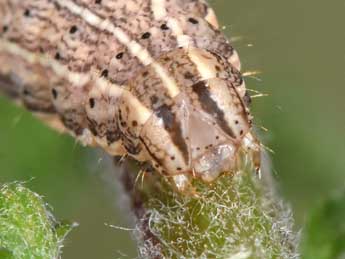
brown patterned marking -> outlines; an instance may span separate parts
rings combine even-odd
[[[172,111],[172,107],[170,107],[166,105],[162,105],[156,112],[157,116],[163,120],[164,125],[165,129],[169,132],[169,134],[171,137],[173,142],[179,150],[181,153],[186,163],[187,164],[188,164],[189,158],[189,153],[187,144],[183,137],[182,128],[181,122],[177,120],[176,116]]]
[[[217,104],[211,97],[211,95],[204,81],[201,81],[196,84],[192,86],[193,91],[197,94],[201,105],[204,111],[213,116],[216,120],[218,124],[222,129],[226,133],[231,137],[235,139],[236,137],[235,133],[233,131],[229,126],[226,120],[225,119],[224,111],[219,108]]]

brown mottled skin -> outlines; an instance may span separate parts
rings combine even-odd
[[[69,131],[87,145],[99,145],[113,155],[122,155],[128,153],[139,160],[150,161],[157,170],[166,175],[194,174],[201,156],[209,157],[207,149],[213,150],[209,161],[218,160],[215,171],[233,168],[233,159],[246,134],[250,134],[251,120],[248,109],[244,104],[245,86],[239,71],[239,61],[233,48],[223,34],[218,29],[212,10],[203,0],[162,0],[166,14],[160,18],[154,1],[145,0],[1,0],[0,8],[0,90],[21,101],[24,106],[34,112],[49,116],[48,123],[59,129]],[[225,163],[225,158],[214,159],[223,152],[216,148],[222,145],[229,145],[225,152],[232,164]],[[129,42],[134,42],[149,54],[149,59],[134,53],[135,49]],[[127,35],[119,37],[110,30],[111,26],[122,30]],[[202,170],[196,174],[204,179],[214,178]],[[203,132],[203,128],[208,128],[209,136],[199,135],[194,131]],[[181,39],[189,39],[188,45],[181,46]],[[126,43],[121,42],[127,37],[131,40]],[[170,24],[177,24],[177,28],[172,28]]]

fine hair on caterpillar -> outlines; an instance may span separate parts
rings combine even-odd
[[[0,34],[0,89],[23,104],[28,109],[37,114],[53,127],[70,133],[86,145],[99,146],[114,156],[127,154],[139,161],[147,161],[161,174],[172,177],[177,188],[185,191],[191,178],[196,177],[210,183],[223,172],[236,170],[236,160],[239,150],[243,149],[252,154],[256,169],[260,168],[260,144],[252,133],[252,118],[248,108],[250,100],[240,70],[240,61],[237,53],[220,30],[213,11],[204,1],[183,0],[134,0],[130,1],[112,0],[96,3],[90,0],[52,0],[24,1],[6,0],[0,3],[0,28],[6,28]]]

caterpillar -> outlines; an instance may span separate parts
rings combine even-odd
[[[256,168],[260,169],[260,143],[252,132],[252,117],[249,110],[250,99],[240,72],[241,67],[239,56],[223,33],[219,30],[216,15],[204,0],[11,0],[1,0],[0,5],[0,90],[24,106],[57,130],[69,133],[86,145],[99,146],[113,156],[128,155],[139,161],[149,162],[156,171],[171,178],[180,191],[186,189],[191,179],[198,178],[210,183],[225,171],[234,170],[237,154],[242,147],[252,154]]]

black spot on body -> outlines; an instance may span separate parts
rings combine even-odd
[[[156,95],[152,95],[150,98],[150,100],[152,104],[153,105],[157,103],[159,99],[158,98]]]
[[[101,72],[101,77],[105,77],[104,78],[108,77],[108,71],[109,70],[105,69]]]
[[[121,135],[119,131],[117,130],[113,130],[115,131],[107,131],[106,133],[106,137],[108,145],[110,145],[119,140],[120,139],[120,135]]]
[[[30,10],[28,9],[27,8],[24,12],[24,16],[29,17],[30,15]]]
[[[58,95],[58,93],[56,89],[54,88],[50,91],[52,91],[52,95],[54,99],[56,99]]]
[[[89,100],[89,104],[90,108],[94,108],[95,106],[95,99],[94,98],[90,98]]]
[[[116,55],[116,59],[121,59],[123,57],[124,53],[122,52],[121,52]]]
[[[198,24],[199,23],[198,20],[194,19],[196,18],[191,17],[187,20],[191,23],[194,24]]]
[[[30,95],[30,91],[28,89],[24,88],[23,93],[26,97],[27,96]]]
[[[102,0],[95,0],[96,5],[97,4],[101,4]]]
[[[73,25],[73,27],[72,25],[69,32],[71,33],[69,34],[73,34],[76,33],[78,29],[77,26]]]
[[[151,33],[149,32],[147,32],[143,34],[141,38],[143,39],[147,39],[151,37]]]
[[[188,71],[184,74],[184,78],[190,80],[194,78],[194,76],[191,72]]]
[[[8,26],[6,25],[4,25],[2,29],[3,33],[4,33],[8,31]]]
[[[57,60],[60,60],[61,58],[60,54],[58,53],[60,52],[56,52],[55,56],[53,57]]]
[[[169,30],[169,26],[168,28],[167,24],[163,23],[165,24],[162,24],[160,28],[163,30]]]

